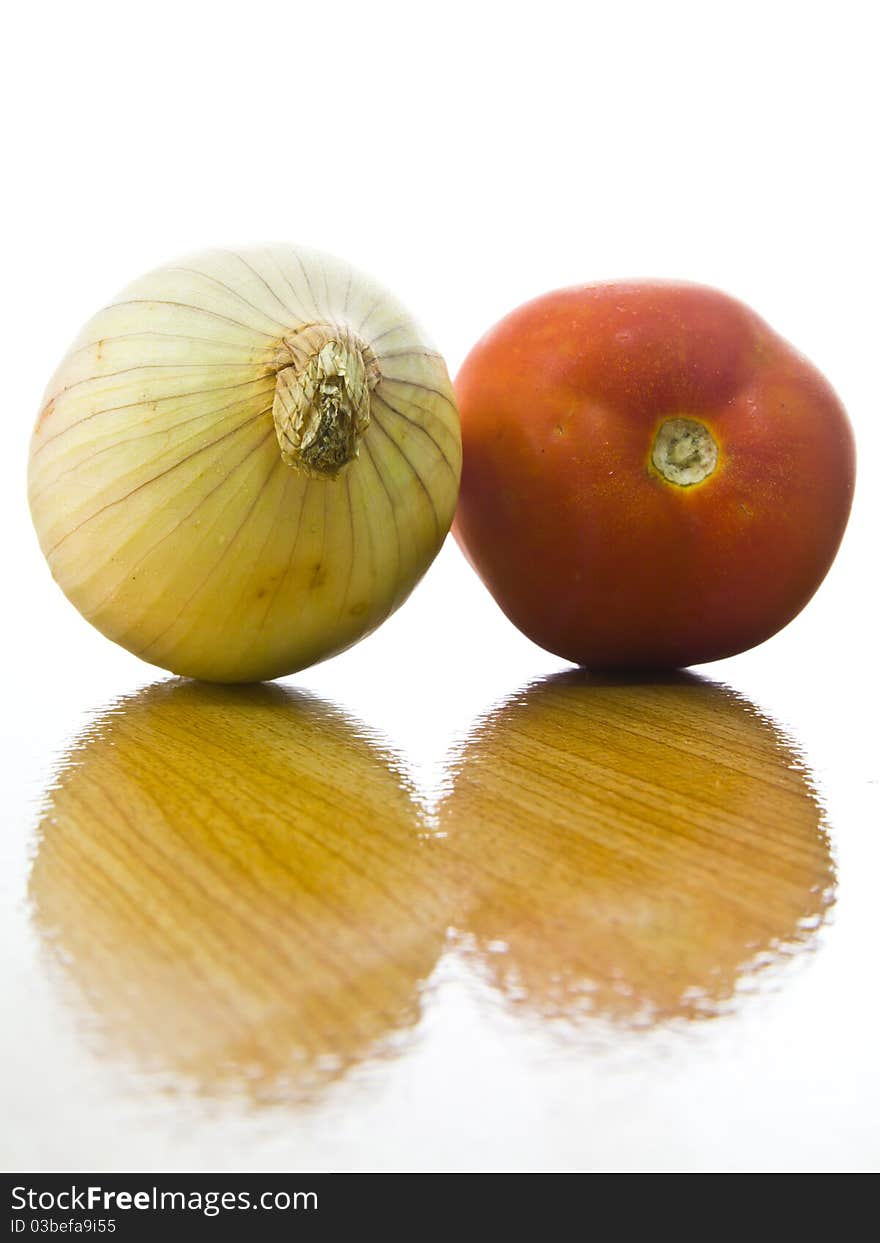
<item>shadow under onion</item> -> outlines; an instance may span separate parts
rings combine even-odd
[[[434,871],[437,843],[421,832],[418,807],[389,757],[340,711],[311,696],[276,686],[226,688],[171,681],[150,687],[110,709],[73,747],[60,768],[42,821],[29,889],[37,925],[105,1036],[151,1069],[182,1075],[199,1090],[245,1088],[250,1096],[301,1095],[392,1045],[392,1037],[413,1027],[420,1016],[420,990],[442,951],[448,922],[447,890]]]

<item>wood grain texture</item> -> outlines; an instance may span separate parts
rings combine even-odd
[[[538,682],[483,719],[449,760],[447,790],[430,820],[393,758],[342,712],[307,695],[276,687],[220,688],[171,681],[122,700],[72,747],[48,796],[29,887],[37,928],[76,998],[75,1009],[114,1051],[212,1094],[244,1091],[253,1101],[306,1098],[356,1065],[406,1048],[425,1007],[426,982],[444,953],[459,954],[491,986],[488,994],[527,1021],[554,1029],[600,1016],[628,1030],[718,1015],[737,1005],[738,992],[757,974],[809,947],[834,898],[834,870],[819,803],[796,749],[752,705],[725,688],[685,675],[640,683],[592,678],[573,672]]]
[[[487,717],[461,749],[451,789],[440,810],[440,826],[459,870],[466,907],[459,916],[465,950],[516,1008],[542,1017],[574,1018],[598,1013],[632,1025],[710,1016],[727,1006],[748,976],[808,944],[833,899],[834,872],[820,807],[797,752],[774,726],[734,692],[686,674],[644,682],[594,678],[575,671],[538,683]]]
[[[438,884],[431,860],[436,846],[421,833],[418,809],[390,758],[339,711],[311,697],[277,687],[218,688],[165,682],[118,703],[73,749],[58,775],[43,822],[29,889],[39,927],[114,1043],[151,1067],[184,1075],[206,1091],[238,1085],[259,1096],[306,1092],[366,1056],[387,1050],[420,1016],[420,989],[441,952],[448,921],[448,889]]]

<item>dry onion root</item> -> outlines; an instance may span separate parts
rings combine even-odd
[[[407,312],[383,289],[336,258],[287,245],[238,252],[212,251],[154,271],[135,282],[87,324],[49,383],[30,449],[29,492],[32,517],[53,576],[79,611],[104,634],[144,659],[179,674],[227,683],[260,680],[297,671],[346,648],[375,628],[406,598],[440,548],[453,518],[461,467],[460,430],[453,392],[443,359],[428,346]]]

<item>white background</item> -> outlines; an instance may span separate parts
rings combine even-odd
[[[878,1078],[868,1039],[880,1016],[873,996],[877,938],[870,897],[877,866],[876,672],[878,260],[876,48],[865,3],[613,4],[300,4],[85,3],[16,7],[6,20],[1,85],[6,126],[2,314],[6,390],[2,488],[6,823],[3,844],[7,996],[17,1019],[0,1033],[18,1159],[58,1169],[83,1150],[85,1165],[207,1164],[245,1167],[244,1145],[256,1164],[468,1166],[867,1165],[877,1161]],[[82,623],[51,582],[30,529],[24,490],[27,441],[46,379],[82,322],[128,280],[176,255],[211,244],[296,241],[339,253],[390,285],[423,322],[454,372],[472,342],[513,305],[553,287],[601,278],[659,276],[713,283],[750,304],[826,372],[851,413],[861,457],[857,499],[848,537],[826,584],[803,615],[761,649],[711,669],[793,729],[818,774],[836,825],[842,889],[833,972],[816,963],[813,995],[765,1036],[793,1068],[781,1084],[759,1043],[728,1088],[709,1062],[680,1063],[683,1125],[670,1133],[665,1087],[643,1067],[627,1088],[592,1098],[606,1136],[583,1135],[568,1092],[552,1080],[524,1100],[527,1126],[463,1036],[417,1085],[422,1114],[398,1126],[403,1107],[393,1094],[371,1112],[313,1120],[300,1148],[240,1121],[212,1145],[200,1120],[142,1096],[122,1104],[91,1062],[84,1071],[73,1035],[48,1033],[23,895],[37,801],[59,749],[103,703],[155,674]],[[344,702],[389,736],[424,782],[434,781],[448,745],[487,705],[557,664],[512,630],[449,543],[411,602],[371,640],[298,680]],[[815,1099],[803,1096],[810,1058],[796,1053],[805,1022],[837,1070]],[[57,1114],[58,1092],[75,1076],[93,1123]],[[773,1124],[737,1104],[752,1072],[772,1106]],[[490,1097],[471,1127],[449,1129],[453,1111],[482,1087]],[[701,1113],[708,1102],[729,1121],[722,1138]]]

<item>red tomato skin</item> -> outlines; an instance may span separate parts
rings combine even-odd
[[[454,536],[509,619],[542,648],[594,670],[676,668],[725,658],[761,643],[788,623],[812,597],[834,560],[851,508],[855,474],[855,443],[844,408],[824,377],[750,309],[723,293],[706,287],[662,282],[584,285],[551,293],[519,307],[487,333],[467,356],[455,382],[462,423],[464,466]],[[719,449],[716,469],[704,481],[684,488],[665,480],[650,462],[654,438],[663,421],[674,416],[696,419],[709,429]]]

